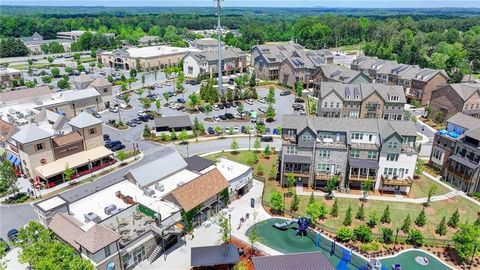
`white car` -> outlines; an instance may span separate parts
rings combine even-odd
[[[266,103],[266,99],[264,98],[262,98],[257,101],[260,103],[265,104]]]
[[[249,99],[245,100],[245,104],[246,103],[250,105],[253,105],[253,100],[252,99]]]
[[[145,116],[146,114],[146,112],[144,111],[141,111],[137,112],[137,115],[140,116]]]
[[[167,82],[164,83],[165,86],[171,86],[172,84],[171,83],[167,81]]]
[[[219,122],[220,120],[221,119],[217,116],[214,116],[212,117],[215,122]]]
[[[163,86],[163,84],[161,83],[156,83],[155,82],[154,87],[158,88],[162,88]]]
[[[119,111],[118,107],[113,107],[108,110],[113,113],[118,113]]]
[[[252,124],[249,128],[249,133],[251,134],[255,134],[255,130],[256,131],[253,125]]]
[[[258,108],[258,112],[259,111],[263,113],[266,113],[267,109],[266,107],[262,107]]]
[[[215,111],[219,111],[220,110],[218,105],[216,104],[214,105],[213,106],[213,110]]]
[[[233,128],[233,133],[237,134],[240,133],[240,129],[238,125],[235,125]]]

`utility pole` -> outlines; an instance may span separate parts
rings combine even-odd
[[[213,0],[217,2],[217,25],[218,45],[218,64],[217,68],[218,78],[218,93],[220,96],[220,94],[222,90],[222,62],[221,43],[222,33],[220,19],[221,2],[224,0]]]

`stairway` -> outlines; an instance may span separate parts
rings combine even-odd
[[[153,251],[147,259],[150,263],[152,263],[158,258],[162,251],[162,247],[161,245],[157,245]]]

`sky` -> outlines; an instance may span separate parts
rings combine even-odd
[[[228,7],[342,7],[365,8],[397,8],[401,7],[410,8],[458,7],[480,7],[480,0],[333,0],[246,0],[224,0],[223,6]],[[51,6],[185,6],[189,7],[196,6],[214,6],[214,0],[179,0],[175,1],[169,0],[83,0],[77,1],[55,0],[0,0],[0,5],[28,5]]]

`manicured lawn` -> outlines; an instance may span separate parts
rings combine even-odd
[[[432,186],[436,185],[437,187],[436,191],[433,196],[438,195],[444,194],[449,192],[449,189],[448,189],[442,185],[438,184],[424,175],[421,175],[419,179],[415,179],[414,182],[410,196],[410,197],[415,198],[420,198],[427,197],[429,191]]]

